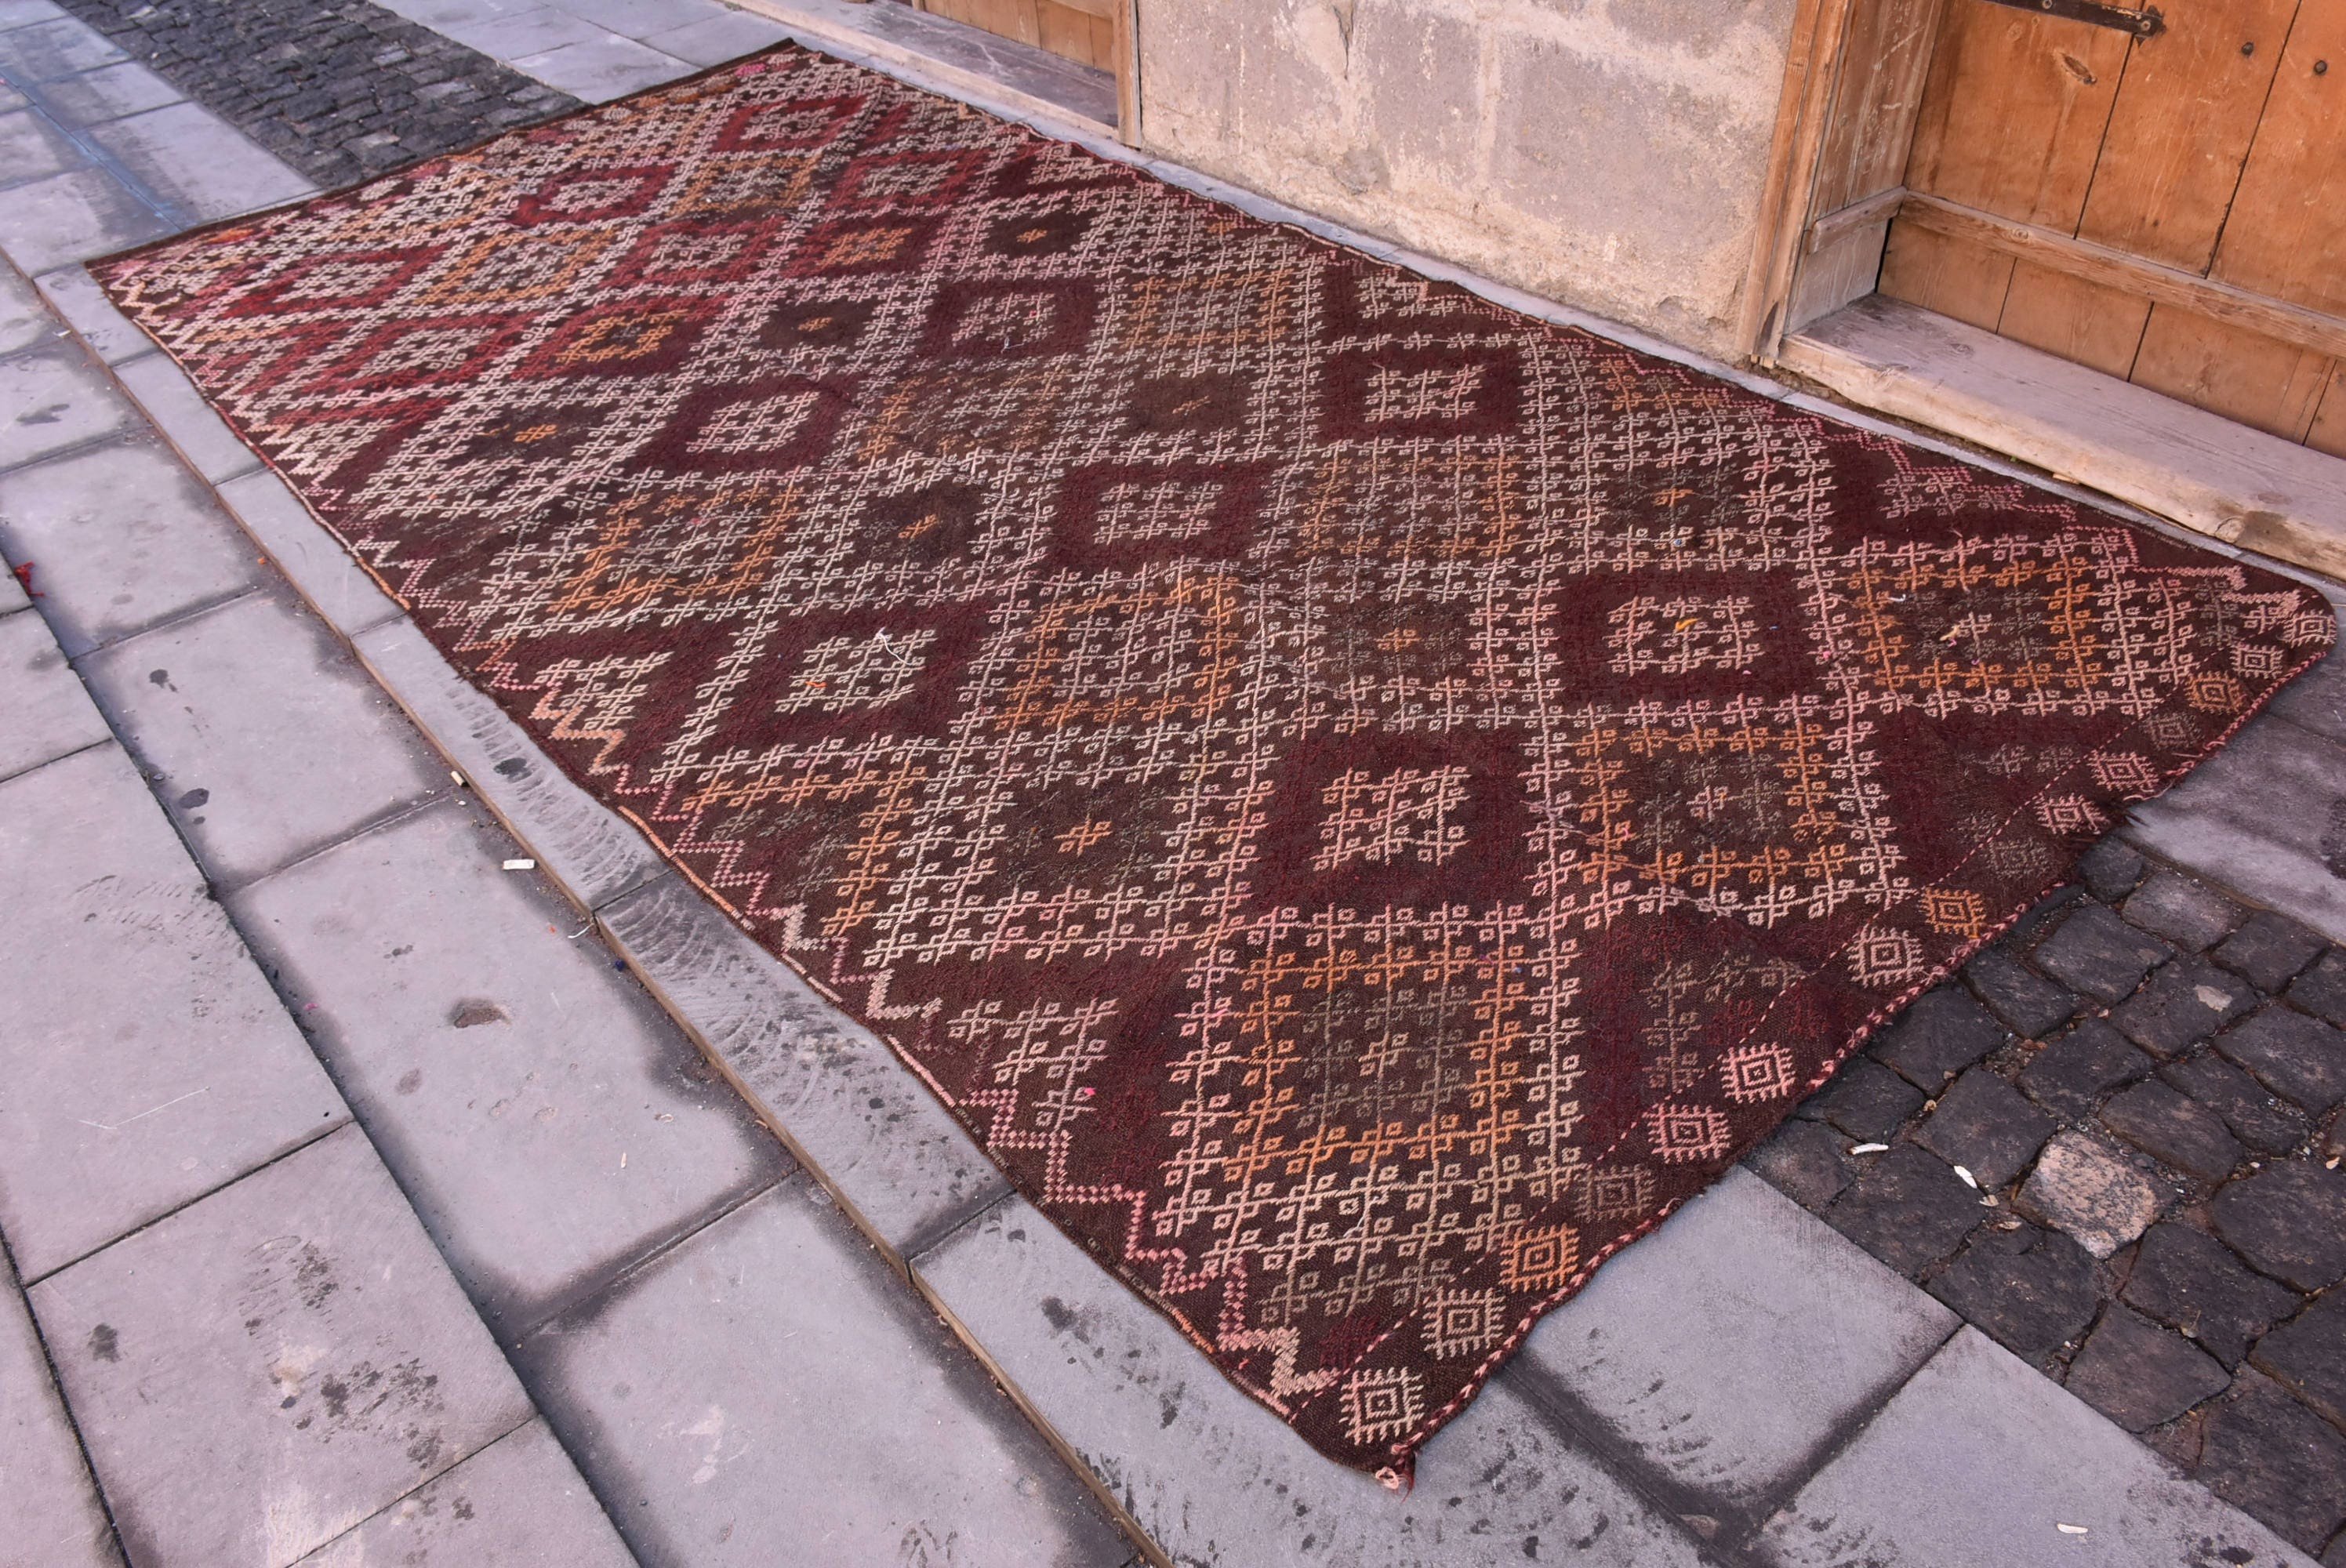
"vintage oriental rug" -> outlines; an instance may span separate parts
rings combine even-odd
[[[1545,326],[854,67],[789,48],[331,197],[137,251],[100,269],[106,285],[459,666],[599,798],[631,816],[750,933],[892,1043],[1040,1208],[1321,1451],[1395,1480],[1544,1312],[1760,1138],[1868,1032],[2054,884],[2120,807],[2175,780],[2331,640],[2328,606],[2297,585],[1580,333]]]

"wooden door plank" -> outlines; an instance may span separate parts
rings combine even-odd
[[[916,0],[917,8],[1040,47],[1041,35],[1035,0]]]
[[[1890,226],[1878,288],[1881,294],[1994,331],[2001,317],[2014,264],[2012,257],[1978,242],[1937,232],[1902,217]]]
[[[1105,22],[1078,8],[1052,0],[1033,0],[1040,46],[1055,54],[1103,69],[1113,69],[1113,45]]]
[[[1865,0],[1851,11],[1809,211],[1813,219],[1901,185],[1945,0]]]
[[[2152,310],[2131,379],[2137,384],[2291,441],[2304,440],[2333,362],[2320,352],[2162,303]]]
[[[2346,363],[2333,364],[2329,384],[2306,438],[2306,444],[2321,452],[2346,459]]]
[[[2346,314],[2346,0],[2305,0],[2289,39],[2216,256],[2213,276],[2241,287],[2333,313]]]
[[[2025,260],[2015,264],[1997,331],[2003,335],[2123,380],[2131,373],[2151,307],[2148,300],[2122,289],[2089,280]]]

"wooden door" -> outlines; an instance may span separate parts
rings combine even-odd
[[[1112,7],[1102,0],[913,0],[916,7],[1002,36],[1013,37],[1086,65],[1112,72],[1118,70]]]
[[[2322,450],[2346,453],[2346,0],[2165,0],[2159,26],[2137,31],[1985,0],[1946,0],[1904,177],[1906,196],[1890,227],[1880,290]]]

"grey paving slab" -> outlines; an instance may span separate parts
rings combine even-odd
[[[190,379],[167,356],[158,351],[114,364],[114,372],[153,424],[199,473],[216,483],[259,466],[259,460],[205,402]]]
[[[588,911],[659,872],[664,863],[639,832],[575,784],[498,705],[461,676],[411,622],[403,616],[355,638],[358,655],[391,695],[467,777],[481,798],[516,835],[572,899]]]
[[[45,273],[34,281],[49,306],[80,337],[90,351],[109,364],[154,350],[154,341],[116,310],[84,267],[73,266]]]
[[[87,71],[46,84],[42,93],[45,107],[63,119],[86,127],[180,102],[182,95],[168,82],[139,63],[127,62]]]
[[[0,780],[111,738],[109,729],[42,618],[27,610],[0,617]]]
[[[611,33],[637,39],[699,22],[742,15],[717,0],[547,0],[558,8],[585,19]]]
[[[72,169],[89,167],[91,161],[45,116],[28,107],[10,113],[0,113],[0,189]]]
[[[1692,1543],[1505,1384],[1491,1386],[1420,1451],[1413,1488],[1398,1493],[1318,1455],[1273,1416],[1234,1388],[1161,1317],[1094,1264],[1025,1203],[1014,1197],[995,1207],[914,1262],[917,1274],[944,1309],[1177,1564],[1341,1564],[1347,1568],[1451,1568],[1562,1561],[1594,1567],[1667,1568],[1702,1561]]]
[[[109,174],[99,168],[70,171],[11,188],[0,208],[0,252],[26,274],[38,274],[67,263],[83,261],[153,239],[168,231],[166,221]]]
[[[64,18],[67,15],[49,0],[0,0],[0,32]]]
[[[153,776],[154,786],[217,882],[234,886],[265,874],[359,829],[434,797],[451,788],[447,770],[327,628],[280,590],[257,592],[93,653],[80,663],[107,713]]]
[[[888,1046],[831,1006],[683,881],[671,873],[597,911],[609,940],[679,1021],[695,1034],[862,1227],[900,1259],[1008,1189],[998,1169]]]
[[[1606,1263],[1580,1295],[1539,1323],[1506,1377],[1546,1377],[1637,1455],[1683,1486],[1716,1500],[1717,1517],[1781,1501],[1853,1418],[1878,1403],[1930,1358],[1959,1324],[1953,1313],[1756,1177],[1737,1168],[1656,1231]]]
[[[475,805],[449,800],[347,841],[246,888],[230,901],[256,946],[270,960],[323,1057],[458,1275],[503,1337],[517,1332],[661,1243],[772,1184],[790,1169],[786,1156],[694,1048],[591,937],[571,940],[580,922],[541,878],[501,870],[516,847]]]
[[[192,103],[179,102],[92,126],[86,134],[113,155],[140,183],[192,219],[204,221],[282,203],[316,191],[316,186],[206,109]]]
[[[2336,740],[2346,741],[2346,652],[2335,647],[2323,660],[2283,689],[2269,706],[2269,712]]]
[[[0,1540],[6,1561],[31,1568],[119,1568],[122,1560],[23,1298],[12,1282],[0,1274]]]
[[[444,1474],[300,1562],[302,1568],[492,1568],[505,1564],[543,1563],[569,1568],[634,1568],[634,1560],[541,1417],[489,1445]]]
[[[437,29],[445,25],[471,24],[541,8],[546,0],[378,0],[385,8],[408,19]]]
[[[434,29],[492,58],[510,60],[573,45],[603,41],[614,36],[610,32],[565,10],[543,5],[529,9],[507,11],[471,19],[433,22]]]
[[[49,342],[57,337],[59,330],[33,285],[11,270],[0,266],[0,355],[12,354],[23,349]]]
[[[757,1198],[658,1259],[592,1311],[533,1337],[520,1351],[551,1403],[576,1412],[566,1436],[603,1490],[629,1543],[646,1565],[790,1563],[811,1568],[880,1562],[1119,1567],[1132,1550],[1014,1407],[825,1199],[801,1180]]]
[[[128,427],[133,417],[130,410],[76,345],[69,342],[56,341],[0,359],[0,470],[22,464],[99,438]]]
[[[580,43],[508,61],[516,70],[587,103],[605,103],[691,73],[697,67],[629,39],[615,37]]]
[[[219,484],[219,498],[317,612],[348,638],[402,616],[402,609],[352,558],[348,549],[314,518],[301,499],[274,473],[262,467]]]
[[[2184,1480],[2127,1434],[1974,1329],[1964,1328],[1764,1532],[1756,1543],[1759,1561],[1789,1568],[1843,1568],[1878,1563],[1902,1568],[1976,1568],[1980,1564],[2075,1564],[2084,1568],[2137,1568],[2148,1563],[2229,1564],[2235,1568],[2306,1568],[2310,1561],[2197,1484]]]
[[[286,1565],[344,1532],[530,1419],[530,1403],[363,1135],[347,1126],[34,1287],[29,1298],[46,1340],[59,1349],[59,1374],[129,1556],[143,1568]]]
[[[78,753],[0,785],[0,988],[8,1021],[0,1039],[0,1221],[23,1274],[35,1279],[338,1125],[348,1113],[128,759],[112,745]]]
[[[13,561],[33,563],[43,610],[61,645],[75,657],[165,619],[240,594],[266,579],[267,572],[250,543],[215,504],[206,486],[153,437],[137,436],[99,444],[0,474],[0,552]]]
[[[788,28],[770,19],[741,13],[731,13],[641,36],[641,41],[650,47],[700,66],[712,66],[767,47],[790,36]]]
[[[0,46],[0,58],[13,80],[38,84],[128,60],[129,56],[94,30],[69,17],[39,21],[9,29]]]
[[[0,570],[0,615],[28,609],[33,602],[23,582],[10,570]],[[0,559],[0,565],[5,565],[5,559]],[[0,552],[0,557],[5,557],[5,552]]]
[[[2320,930],[2335,942],[2346,942],[2346,744],[2290,721],[2261,718],[2248,726],[2219,753],[2164,795],[2132,808],[2127,836],[2157,853],[2229,886],[2252,891],[2260,901]]]

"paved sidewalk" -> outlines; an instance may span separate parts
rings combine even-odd
[[[40,1563],[713,1562],[1124,1564],[1144,1554],[1179,1563],[2294,1564],[2346,1559],[2319,1518],[2238,1492],[2273,1529],[2230,1507],[2038,1367],[2078,1380],[2070,1341],[2025,1346],[1933,1271],[1963,1237],[1913,1265],[1840,1211],[1823,1172],[1988,1160],[1947,1140],[1890,1042],[1863,1064],[1913,1091],[1891,1154],[1862,1156],[1821,1095],[1802,1156],[1734,1174],[1607,1268],[1423,1455],[1416,1488],[1397,1495],[1317,1458],[1023,1203],[892,1054],[744,939],[454,673],[152,349],[107,309],[78,263],[117,246],[301,193],[309,183],[199,103],[102,99],[112,46],[42,0],[0,0],[0,134],[47,159],[1,164],[0,553],[40,597],[0,577],[0,655],[17,674],[0,727],[0,967],[36,1027],[1,1039],[0,1227],[22,1294],[0,1291],[0,1375],[12,1482],[0,1490],[0,1542],[40,1542]],[[2093,886],[2127,931],[2158,931],[2168,905],[2206,910],[2212,964],[2253,924],[2302,949],[2346,935],[2346,727],[2336,671],[2128,830],[2137,843],[2300,923],[2167,892],[2168,871]],[[786,29],[692,0],[399,0],[401,15],[565,93],[605,98],[768,43]],[[2341,1299],[2315,1262],[2245,1361],[2193,1332],[2249,1398],[2336,1420],[2320,1378]],[[1005,57],[1004,106],[1083,108],[1085,87],[991,45],[939,68],[956,86]],[[2331,952],[2229,967],[2276,1011],[2320,1021]],[[2284,1156],[2324,1175],[2335,1124],[2300,1096]],[[2208,1032],[2160,1054],[2203,1078],[2254,1050]],[[2184,1326],[2127,1287],[2117,1308],[2096,1295],[2080,1320]],[[814,3],[809,36],[852,49],[856,7]],[[2107,1139],[2116,1083],[2062,1115]],[[2034,1072],[1998,1022],[1986,1071]],[[168,108],[187,135],[137,135],[118,123]],[[2079,975],[2065,1021],[2116,1007]],[[871,55],[903,72],[910,44],[875,30]],[[1246,195],[1163,168],[1164,175],[1268,213]],[[2157,1217],[2201,1235],[2186,1201]],[[2032,1233],[2071,1237],[2049,1207]]]

